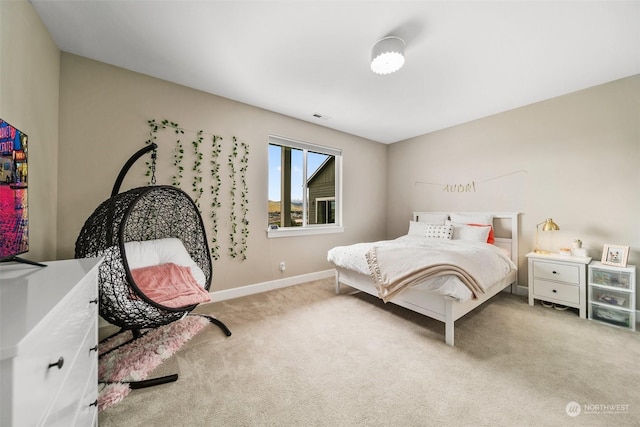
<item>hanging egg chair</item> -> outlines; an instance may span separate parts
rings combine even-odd
[[[151,177],[152,185],[133,189],[119,193],[120,186],[127,172],[136,160],[146,153],[152,151],[152,171],[155,172],[156,144],[150,144],[133,155],[122,169],[114,185],[111,197],[102,203],[86,221],[80,232],[75,245],[75,258],[103,257],[98,274],[100,315],[110,323],[139,336],[140,330],[162,326],[184,317],[202,301],[202,293],[208,297],[213,271],[204,225],[198,209],[191,197],[176,187],[155,184],[155,173]],[[141,277],[150,278],[151,286],[162,282],[168,271],[157,268],[168,266],[178,268],[178,274],[186,273],[188,284],[178,283],[180,290],[174,294],[185,293],[183,285],[200,296],[172,296],[173,289],[150,289],[149,285],[142,286]],[[228,337],[231,333],[223,323],[211,316],[207,316],[211,322],[219,326]],[[152,268],[159,272],[159,276],[151,274]],[[201,289],[193,288],[194,280]]]

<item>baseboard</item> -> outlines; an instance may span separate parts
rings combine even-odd
[[[516,285],[513,290],[513,293],[517,295],[523,296],[528,295],[528,287],[520,285]]]
[[[226,290],[210,292],[212,298],[212,302],[217,302],[255,294],[296,285],[312,281],[335,277],[336,271],[333,269],[301,275],[284,278],[240,287]]]

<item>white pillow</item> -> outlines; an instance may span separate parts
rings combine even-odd
[[[433,224],[441,225],[446,223],[445,222],[448,218],[448,213],[418,213],[418,222]]]
[[[487,243],[488,237],[490,231],[490,227],[483,227],[471,226],[463,224],[459,224],[453,223],[453,240],[458,240],[477,241]]]
[[[453,235],[454,228],[452,224],[439,225],[427,224],[427,229],[425,235],[425,237],[432,239],[444,239],[451,240]]]
[[[424,237],[426,233],[428,224],[426,223],[418,222],[414,221],[410,221],[409,226],[408,235],[419,236],[420,236]]]
[[[206,284],[206,277],[204,273],[189,255],[181,240],[174,238],[165,238],[156,240],[142,241],[125,242],[125,249],[127,262],[130,270],[146,267],[169,263],[173,263],[180,266],[189,267],[194,278],[203,288]]]
[[[451,222],[456,223],[470,224],[493,225],[493,216],[489,214],[478,214],[456,213],[451,213],[450,218]]]

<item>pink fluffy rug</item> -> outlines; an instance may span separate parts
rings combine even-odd
[[[136,340],[106,354],[109,350],[130,339],[132,335],[130,331],[124,332],[100,344],[99,349],[101,356],[99,360],[98,375],[100,383],[100,389],[98,399],[98,409],[102,411],[118,403],[128,395],[131,390],[127,381],[138,381],[147,379],[148,375],[164,361],[174,354],[209,323],[209,319],[195,315],[186,317],[170,324],[151,330]]]

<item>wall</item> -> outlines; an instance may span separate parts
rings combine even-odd
[[[640,230],[634,223],[640,215],[639,183],[640,135],[639,125],[640,77],[635,76],[394,144],[388,147],[242,104],[68,54],[61,55],[30,3],[24,1],[0,2],[0,116],[27,133],[30,139],[30,251],[25,257],[39,261],[72,257],[75,238],[83,223],[99,203],[107,198],[120,167],[148,139],[146,120],[168,118],[192,130],[201,128],[224,136],[227,142],[234,134],[251,145],[249,176],[251,230],[247,262],[223,258],[215,263],[214,291],[326,269],[325,251],[336,244],[395,237],[405,232],[411,210],[500,210],[521,212],[521,255],[533,248],[535,224],[550,216],[562,227],[558,233],[541,238],[541,245],[553,250],[581,237],[593,257],[599,260],[603,243],[631,245],[629,263],[640,264]],[[344,149],[345,234],[266,240],[266,135],[273,133]],[[146,183],[140,164],[128,176],[123,189]],[[521,280],[526,277],[526,258],[520,256]],[[279,261],[286,260],[288,268],[284,274],[277,271]],[[168,170],[163,170],[160,183],[170,180]],[[360,206],[367,206],[365,217]]]
[[[56,221],[58,154],[58,94],[60,53],[45,27],[30,3],[26,1],[0,1],[0,117],[27,134],[29,138],[28,164],[29,168],[29,227],[30,251],[22,257],[36,261],[45,261],[55,259],[56,239]]]
[[[572,239],[581,238],[593,258],[599,261],[604,243],[631,246],[629,264],[640,265],[640,200],[638,193],[640,184],[640,75],[591,88],[391,145],[388,158],[388,237],[392,238],[406,231],[410,212],[418,210],[467,211],[516,211],[521,213],[520,268],[520,285],[526,285],[527,269],[525,254],[533,249],[536,224],[550,217],[560,226],[560,231],[541,235],[540,246],[556,251],[563,246],[571,246]]]
[[[386,231],[386,166],[387,146],[257,108],[63,52],[61,58],[60,105],[60,155],[58,209],[58,258],[73,257],[75,240],[84,222],[101,202],[108,198],[117,175],[128,158],[144,145],[149,136],[148,119],[168,119],[189,130],[203,130],[204,163],[210,160],[211,133],[223,136],[223,155],[227,156],[233,135],[250,146],[248,175],[250,236],[246,261],[241,262],[226,255],[230,225],[224,206],[219,212],[221,219],[218,231],[222,255],[214,264],[213,292],[329,269],[331,265],[326,260],[326,251],[336,245],[384,238]],[[268,137],[269,133],[342,149],[343,156],[344,233],[314,236],[267,239],[268,207],[267,193]],[[171,166],[176,135],[168,130],[159,134],[158,184],[170,184],[173,171]],[[146,184],[144,160],[139,160],[130,171],[121,191]],[[223,184],[220,199],[229,206],[228,170],[223,158],[221,173]],[[194,132],[187,132],[181,137],[187,157],[191,151],[191,141],[197,137]],[[182,188],[189,193],[191,183],[187,170]],[[279,261],[286,261],[287,268],[284,273],[279,270]],[[211,220],[205,215],[205,225],[211,231]],[[205,188],[211,180],[205,173]],[[190,169],[190,163],[185,160],[185,168]]]

